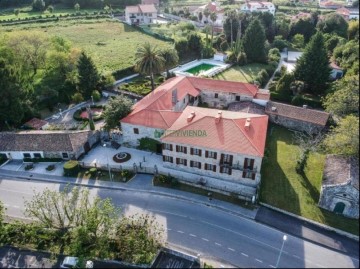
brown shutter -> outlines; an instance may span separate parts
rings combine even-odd
[[[173,163],[173,157],[170,157],[170,162]]]
[[[173,146],[174,145],[170,144],[170,151],[173,151]]]
[[[176,158],[176,164],[179,164],[179,158]]]
[[[223,168],[225,167],[221,166],[220,167],[220,173],[223,173]]]
[[[232,168],[229,168],[229,170],[228,174],[231,175],[232,173]]]
[[[217,166],[213,165],[213,172],[216,172],[216,167]]]
[[[248,163],[248,158],[245,158],[244,163],[244,169],[247,169]]]
[[[254,173],[252,173],[252,180],[256,180],[255,179],[256,174]]]
[[[185,158],[184,162],[185,160],[184,165],[187,166],[187,160]]]
[[[203,169],[208,170],[208,165],[209,164],[205,163],[205,168]]]
[[[206,149],[205,154],[205,158],[208,158],[208,153],[209,153]]]
[[[187,154],[187,147],[184,147],[184,153]]]
[[[165,156],[163,154],[163,162],[165,162]]]
[[[176,145],[176,152],[179,152],[179,147],[180,146]]]
[[[200,158],[202,155],[202,150],[200,148],[199,153]]]
[[[198,168],[201,169],[202,164],[199,162]]]
[[[214,157],[214,159],[217,159],[217,152],[215,152]]]
[[[223,164],[224,158],[224,154],[221,154],[220,160],[220,164]]]
[[[233,160],[233,155],[230,155],[230,159],[229,157],[230,162],[230,166],[232,166]]]
[[[243,178],[245,178],[246,174],[245,170],[242,175]]]
[[[254,159],[252,159],[251,158],[250,163],[251,170],[253,170],[254,166]]]
[[[191,159],[190,163],[190,167],[193,167],[193,161]]]
[[[190,154],[193,155],[194,149],[192,148],[190,148]]]

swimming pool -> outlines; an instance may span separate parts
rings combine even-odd
[[[210,59],[202,59],[200,60],[196,60],[179,66],[175,68],[170,70],[170,72],[175,74],[177,76],[202,76],[211,77],[227,69],[230,65],[226,63],[223,62]]]
[[[184,72],[187,72],[192,74],[195,75],[200,73],[211,69],[218,66],[206,63],[202,63],[194,67],[184,70]]]

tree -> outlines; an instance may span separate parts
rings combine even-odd
[[[77,64],[79,81],[78,82],[78,87],[83,96],[86,100],[90,99],[91,95],[92,92],[98,88],[100,80],[100,76],[94,63],[90,57],[83,51],[80,56]]]
[[[312,21],[311,19],[299,19],[291,24],[290,27],[290,37],[291,37],[297,34],[302,34],[304,37],[306,43],[308,42],[315,32],[315,25]]]
[[[208,23],[208,19],[211,12],[209,12],[211,11],[207,8],[206,7],[203,13],[203,15],[204,15],[206,20],[205,23]]]
[[[348,156],[352,156],[359,157],[359,117],[353,115],[349,115],[339,121],[339,125],[333,128],[332,129],[325,139],[323,144],[328,153],[343,155]]]
[[[297,34],[293,36],[292,41],[293,45],[297,48],[301,48],[300,49],[304,47],[304,36],[300,34]]]
[[[354,64],[358,64],[359,60],[359,42],[356,40],[351,40],[345,44],[337,46],[334,50],[333,55],[333,57],[337,63],[338,64],[344,69],[348,69],[352,68]]]
[[[201,57],[201,52],[203,47],[202,40],[201,36],[199,34],[195,33],[190,33],[192,34],[188,35],[188,51],[197,57]]]
[[[51,13],[53,13],[54,9],[54,6],[50,5],[47,7],[47,10]]]
[[[165,70],[166,68],[166,72],[168,79],[170,76],[169,69],[172,67],[176,66],[179,60],[179,58],[176,50],[172,48],[168,48],[168,49],[163,50],[162,49],[161,54],[165,61],[164,64]]]
[[[74,6],[74,8],[78,13],[80,9],[80,7],[79,2],[78,4],[77,2]]]
[[[18,9],[14,9],[14,13],[17,18],[20,12],[20,10]]]
[[[226,14],[228,14],[223,24],[224,33],[225,33],[227,40],[232,45],[237,35],[237,33],[239,29],[239,22],[236,10],[231,10]]]
[[[307,89],[312,93],[320,94],[325,92],[329,78],[331,70],[329,66],[329,61],[325,47],[324,42],[323,33],[319,32],[313,36],[310,41],[306,47],[304,52],[297,62],[294,72],[295,78],[298,80],[304,81],[307,85]]]
[[[210,19],[212,22],[212,32],[211,41],[213,41],[214,29],[214,23],[216,22],[217,18],[217,14],[214,12],[213,11],[210,15]]]
[[[330,34],[325,34],[324,37],[326,38],[325,45],[326,48],[329,55],[332,55],[334,50],[339,44],[343,44],[347,42],[346,41],[344,38],[340,37],[339,36],[335,34],[329,35]]]
[[[146,43],[139,47],[137,49],[135,56],[135,70],[142,74],[144,74],[150,76],[151,82],[152,92],[155,88],[154,79],[154,74],[156,74],[160,73],[164,65],[164,59],[161,55],[161,53],[156,46],[152,46],[150,43],[146,42]]]
[[[318,21],[317,28],[324,33],[334,33],[342,37],[346,38],[347,36],[348,23],[346,21],[341,15],[335,13],[332,13],[325,15],[322,20]]]
[[[290,24],[284,19],[283,18],[280,22],[276,22],[277,29],[276,30],[276,35],[281,35],[284,40],[288,40],[287,39],[290,33]]]
[[[128,98],[124,96],[120,95],[113,99],[110,99],[105,108],[103,112],[103,116],[105,121],[105,129],[109,131],[110,130],[115,128],[119,126],[119,121],[130,113],[133,105],[132,101]]]
[[[250,24],[246,30],[243,38],[243,42],[244,52],[246,53],[248,61],[251,61],[261,63],[266,63],[267,59],[267,57],[265,49],[265,43],[266,39],[264,29],[259,20],[258,19],[254,19]]]
[[[201,22],[202,24],[203,14],[201,11],[198,13],[198,18],[200,23]]]
[[[335,82],[334,92],[328,94],[323,101],[323,104],[327,111],[336,115],[340,117],[343,117],[347,115],[352,114],[359,116],[359,80],[358,76],[345,76],[344,78]]]
[[[353,20],[349,22],[347,34],[348,38],[348,40],[359,40],[359,20]]]
[[[3,204],[0,200],[0,235],[2,234],[2,230],[1,232],[3,225],[4,217],[4,213],[5,209]]]
[[[32,4],[32,7],[34,11],[41,11],[45,10],[45,2],[42,0],[34,0]]]

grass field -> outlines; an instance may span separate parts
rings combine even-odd
[[[154,38],[148,35],[142,33],[129,26],[114,20],[106,19],[101,19],[97,20],[79,20],[69,21],[49,22],[41,24],[36,23],[12,26],[1,27],[0,32],[0,36],[4,33],[11,35],[11,32],[17,32],[33,30],[37,30],[52,35],[57,35],[62,36],[70,40],[74,46],[84,50],[91,56],[102,74],[103,73],[128,67],[134,65],[135,54],[137,47],[146,42],[157,45],[161,48],[170,46],[171,44]]]
[[[258,73],[268,65],[262,64],[249,64],[245,66],[234,66],[223,72],[215,76],[214,79],[224,80],[231,81],[235,81],[249,83],[253,80],[254,80]]]
[[[261,201],[293,213],[336,228],[359,235],[359,224],[358,220],[349,219],[335,214],[320,208],[317,205],[319,199],[325,155],[317,153],[311,153],[305,171],[305,175],[302,176],[296,173],[295,169],[297,157],[299,156],[299,147],[294,143],[293,139],[292,132],[284,128],[274,125],[270,125],[267,140],[266,157],[262,166],[262,180],[260,194]]]

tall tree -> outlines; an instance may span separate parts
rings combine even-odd
[[[203,13],[204,17],[205,15],[206,23],[208,23],[208,19],[211,12],[209,12],[211,11],[207,8],[206,7]]]
[[[154,74],[160,73],[164,65],[164,59],[161,55],[161,53],[156,46],[152,46],[150,43],[146,42],[146,43],[139,47],[137,49],[135,56],[135,68],[139,73],[144,74],[150,76],[151,82],[152,92],[155,88],[154,79]]]
[[[300,19],[292,23],[290,27],[290,37],[291,37],[297,34],[302,34],[304,37],[306,43],[308,42],[315,32],[315,26],[316,26],[310,18],[306,19]]]
[[[228,11],[226,18],[223,24],[224,33],[225,33],[228,42],[229,42],[232,44],[234,41],[236,36],[239,29],[239,22],[236,10],[232,10]]]
[[[216,22],[217,18],[217,14],[214,12],[213,11],[210,15],[210,19],[212,22],[212,33],[211,40],[213,43],[214,29],[214,23]]]
[[[202,23],[203,15],[204,14],[200,11],[198,14],[198,18],[200,23]]]
[[[306,47],[304,52],[297,62],[294,73],[296,79],[303,81],[307,84],[307,89],[311,92],[317,94],[324,93],[327,88],[327,83],[329,79],[330,73],[329,61],[326,49],[324,43],[324,39],[322,33],[318,32],[312,37],[310,41]]]
[[[92,92],[98,88],[100,81],[100,76],[94,63],[90,57],[83,51],[80,56],[77,64],[79,79],[78,83],[78,87],[80,91],[85,99],[85,100],[90,99],[91,95]]]
[[[346,21],[341,15],[335,13],[331,13],[326,15],[317,23],[317,28],[324,33],[334,33],[342,37],[346,38],[347,36],[348,23]]]
[[[243,44],[244,50],[247,56],[247,59],[254,62],[265,63],[267,60],[267,56],[265,48],[265,40],[266,42],[265,32],[263,27],[258,19],[254,19],[250,24],[246,30],[243,39]]]
[[[168,48],[168,49],[163,50],[162,49],[161,54],[165,61],[164,64],[164,66],[166,70],[167,77],[170,77],[169,69],[174,66],[178,64],[179,58],[176,50],[172,48]]]
[[[124,96],[120,95],[113,99],[110,99],[105,108],[103,115],[105,122],[105,129],[109,131],[112,129],[114,129],[119,126],[119,121],[130,113],[133,105],[132,101],[128,98]]]

